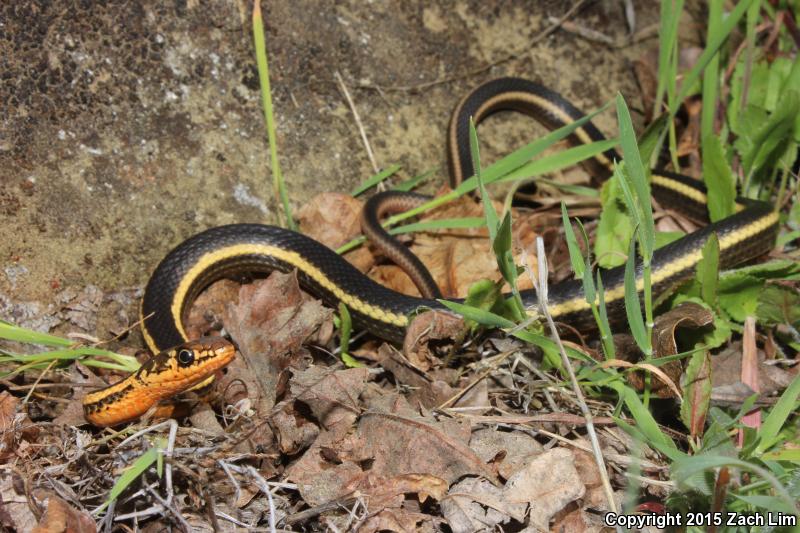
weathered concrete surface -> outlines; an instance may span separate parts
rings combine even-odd
[[[33,301],[49,304],[62,289],[96,284],[105,291],[142,285],[157,262],[174,245],[199,230],[226,222],[277,221],[250,32],[250,2],[189,0],[169,2],[2,2],[0,15],[0,294],[14,302]],[[354,97],[379,165],[401,164],[407,177],[434,167],[444,168],[444,134],[449,114],[460,95],[483,80],[502,75],[519,75],[544,81],[588,110],[611,99],[617,90],[632,96],[631,106],[639,106],[629,60],[656,41],[615,51],[559,30],[531,48],[529,42],[548,25],[547,16],[564,14],[573,2],[545,0],[408,2],[347,0],[338,3],[304,1],[263,2],[281,161],[295,207],[319,191],[349,189],[373,173],[349,109],[334,81],[334,72],[340,71]],[[502,154],[536,135],[536,125],[515,119],[490,121],[481,137],[485,154]],[[626,31],[620,2],[594,2],[570,19],[620,39]],[[477,74],[416,91],[395,89],[464,74],[512,52],[520,57]],[[636,2],[639,28],[657,22],[657,3]],[[610,112],[598,122],[603,130],[614,132],[614,115]]]

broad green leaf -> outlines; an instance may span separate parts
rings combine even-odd
[[[697,267],[697,276],[700,281],[702,299],[712,310],[716,309],[719,266],[719,241],[716,233],[711,233],[702,249],[702,258]]]
[[[711,381],[711,362],[709,352],[705,350],[701,350],[694,353],[690,359],[682,379],[683,401],[680,407],[680,414],[681,420],[688,429],[692,438],[702,437],[706,418],[710,403],[712,386]]]
[[[634,226],[624,201],[624,196],[617,179],[612,179],[604,183],[601,192],[601,199],[602,209],[596,233],[594,247],[594,254],[597,259],[598,265],[604,268],[610,268],[624,264],[628,247],[633,237],[633,230]]]
[[[758,305],[756,313],[759,322],[767,326],[781,324],[786,324],[796,327],[800,326],[800,294],[796,291],[781,285],[767,285],[758,297]]]
[[[703,140],[703,176],[708,192],[707,196],[709,213],[711,221],[715,222],[729,216],[734,213],[736,193],[736,182],[733,174],[726,160],[722,145],[717,135],[710,135]]]
[[[671,231],[669,232],[656,232],[655,237],[655,245],[657,249],[677,240],[685,236],[686,234],[680,231]]]

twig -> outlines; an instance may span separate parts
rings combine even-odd
[[[260,490],[265,493],[268,499],[269,511],[270,511],[269,520],[269,526],[272,533],[276,533],[276,511],[271,491],[267,482],[256,469],[248,465],[246,471],[252,476]]]
[[[364,127],[362,123],[356,107],[352,99],[348,89],[343,80],[339,72],[335,70],[334,75],[339,87],[347,101],[357,126],[374,172],[377,174],[380,170],[377,164],[369,141]]]
[[[568,374],[572,388],[581,411],[586,421],[587,434],[591,443],[592,449],[599,472],[610,512],[617,513],[617,508],[602,452],[595,430],[592,413],[588,407],[568,356],[559,335],[554,321],[548,307],[547,272],[547,264],[543,241],[542,237],[537,237],[538,283],[526,261],[525,267],[536,288],[540,311],[545,317],[553,339],[556,343],[560,352],[563,364]]]

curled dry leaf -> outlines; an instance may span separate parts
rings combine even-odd
[[[332,192],[326,192],[315,196],[298,210],[297,217],[301,232],[333,249],[340,247],[356,236],[360,234],[360,222],[363,202],[347,194]]]
[[[274,272],[268,278],[241,286],[238,303],[229,305],[225,314],[225,326],[237,342],[244,361],[238,359],[231,364],[225,381],[230,382],[235,379],[245,383],[250,396],[258,395],[259,400],[254,402],[259,412],[266,413],[272,408],[281,372],[288,368],[304,368],[308,354],[302,346],[332,319],[332,311],[303,293],[300,289],[295,275]]]
[[[526,503],[512,503],[504,499],[503,490],[484,479],[468,477],[451,486],[446,498],[441,501],[442,513],[447,520],[453,533],[465,533],[487,529],[493,529],[500,525],[508,524],[512,519],[520,523],[524,521],[527,508]]]
[[[701,305],[690,302],[686,302],[656,318],[653,333],[653,343],[654,357],[659,358],[678,354],[678,350],[675,337],[677,328],[688,328],[695,329],[709,326],[713,321],[713,314]],[[651,383],[653,393],[660,397],[665,398],[678,396],[675,384],[679,383],[683,369],[681,361],[672,361],[663,365],[658,366],[664,376],[659,375],[663,379],[655,380]],[[634,363],[640,359],[642,355],[629,335],[616,335],[614,338],[618,354],[626,360]],[[628,378],[631,384],[640,391],[643,387],[644,383],[642,373],[629,373]]]
[[[19,439],[31,442],[35,441],[39,434],[40,429],[30,419],[27,414],[19,409],[19,399],[5,390],[0,393],[0,464],[4,464],[17,452],[16,447],[19,443]]]
[[[403,348],[403,352],[413,366],[423,371],[429,370],[437,360],[436,356],[432,353],[431,341],[455,338],[464,331],[465,325],[462,318],[445,311],[429,311],[420,314],[413,319],[406,332]]]
[[[382,344],[377,351],[377,362],[386,370],[392,373],[396,381],[410,388],[411,392],[407,396],[408,401],[415,405],[419,404],[428,409],[436,407],[451,398],[457,391],[444,381],[432,379],[428,374],[416,368],[395,348],[387,344]]]
[[[94,521],[89,515],[72,507],[59,497],[51,494],[47,499],[45,511],[36,527],[31,530],[32,533],[94,533],[96,529]]]
[[[290,392],[294,398],[308,406],[321,428],[338,436],[343,436],[351,427],[360,412],[359,397],[366,384],[369,374],[367,368],[355,368],[340,370],[332,370],[328,368],[315,366],[296,374],[290,381]]]
[[[507,501],[516,502],[528,502],[530,510],[529,514],[531,525],[541,530],[548,530],[549,520],[558,512],[571,502],[585,494],[585,488],[575,467],[575,458],[573,452],[565,448],[554,448],[534,457],[528,464],[509,479],[504,488],[504,495]]]

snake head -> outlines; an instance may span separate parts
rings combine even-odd
[[[103,426],[110,426],[133,420],[143,415],[159,403],[208,380],[216,372],[231,362],[236,354],[236,346],[231,342],[221,337],[208,337],[187,342],[162,352],[145,362],[138,370],[121,381],[103,389],[86,395],[83,402],[86,419],[94,425]]]
[[[187,342],[162,352],[145,362],[137,372],[132,376],[144,386],[163,391],[169,397],[184,391],[203,381],[231,362],[235,356],[236,348],[233,343],[221,337],[206,337]]]

